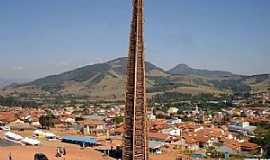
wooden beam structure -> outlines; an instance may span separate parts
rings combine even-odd
[[[123,139],[123,160],[148,160],[148,138],[147,134],[148,130],[147,125],[147,119],[146,115],[147,111],[146,107],[145,88],[145,73],[144,50],[144,0],[133,0],[133,11],[130,36],[128,61],[127,70],[126,98],[125,117],[125,131]]]

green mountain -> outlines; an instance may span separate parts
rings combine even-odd
[[[58,75],[54,75],[39,79],[36,80],[26,85],[32,85],[38,87],[39,87],[43,90],[48,91],[58,91],[62,89],[64,89],[65,85],[63,84],[70,82],[76,83],[80,83],[86,86],[86,87],[90,87],[98,84],[106,79],[111,78],[109,79],[121,80],[125,74],[126,72],[127,58],[120,58],[104,63],[90,65],[70,71]],[[166,75],[165,71],[148,62],[146,62],[146,73],[151,76],[164,75]]]
[[[119,58],[108,62],[90,65],[56,75],[49,76],[35,80],[29,83],[9,86],[4,88],[1,93],[4,95],[17,94],[25,94],[38,96],[59,95],[64,95],[83,96],[93,100],[123,100],[125,96],[125,86],[127,58]],[[247,92],[254,91],[258,92],[266,90],[270,83],[270,79],[269,75],[242,76],[233,74],[229,72],[194,69],[182,64],[168,71],[166,71],[146,61],[146,74],[147,92],[149,96],[166,92],[188,93],[192,94],[209,93],[216,95],[223,94],[228,94],[238,92]]]

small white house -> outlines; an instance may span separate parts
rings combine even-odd
[[[164,129],[161,131],[163,134],[167,134],[171,136],[181,136],[181,129],[177,128],[167,128],[169,129]]]
[[[71,117],[64,119],[64,122],[69,123],[75,123],[75,119],[73,118],[69,118]]]
[[[151,120],[155,120],[156,118],[156,116],[155,115],[151,113],[151,114],[148,115],[148,119]]]
[[[173,114],[177,113],[179,109],[175,107],[170,107],[168,110],[169,115],[170,114]]]
[[[182,120],[180,119],[170,119],[169,121],[168,119],[168,124],[174,125],[177,124],[182,123]]]

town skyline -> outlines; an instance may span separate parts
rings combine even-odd
[[[270,1],[238,0],[206,0],[202,1],[188,0],[142,0],[116,1],[95,0],[87,1],[50,0],[44,1],[28,0],[27,2],[19,1],[0,2],[0,34],[0,159],[19,160],[23,159],[32,160],[69,160],[73,159],[90,160],[168,160],[223,159],[227,160],[254,159],[270,159],[270,68],[269,58],[270,44],[268,40],[270,33]]]

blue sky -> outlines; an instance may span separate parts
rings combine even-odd
[[[127,56],[129,27],[131,11],[131,0],[32,0],[0,0],[0,77],[17,78],[25,78],[30,79],[63,72],[83,65],[106,61],[119,57]],[[164,68],[168,69],[180,63],[184,63],[196,68],[202,68],[214,70],[225,70],[241,74],[253,74],[270,73],[270,0],[264,0],[145,0],[145,43],[147,60]]]

